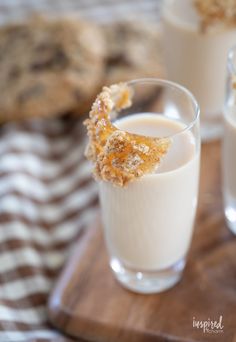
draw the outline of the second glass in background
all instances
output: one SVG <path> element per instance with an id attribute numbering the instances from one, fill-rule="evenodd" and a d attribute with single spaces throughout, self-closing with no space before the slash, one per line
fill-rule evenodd
<path id="1" fill-rule="evenodd" d="M 169 79 L 186 87 L 191 91 L 198 101 L 201 111 L 201 134 L 203 141 L 208 141 L 219 137 L 222 133 L 222 111 L 224 100 L 226 73 L 226 63 L 228 50 L 236 43 L 236 29 L 233 27 L 228 27 L 222 23 L 208 27 L 205 31 L 202 30 L 201 23 L 201 19 L 194 7 L 194 0 L 166 0 L 163 13 L 163 39 L 165 59 L 167 70 L 167 75 Z"/>
<path id="2" fill-rule="evenodd" d="M 235 235 L 236 233 L 236 46 L 230 50 L 228 58 L 228 73 L 226 89 L 226 95 L 224 109 L 224 124 L 223 147 L 223 154 L 222 158 L 223 168 L 223 186 L 224 206 L 224 210 L 226 221 L 228 226 Z"/>

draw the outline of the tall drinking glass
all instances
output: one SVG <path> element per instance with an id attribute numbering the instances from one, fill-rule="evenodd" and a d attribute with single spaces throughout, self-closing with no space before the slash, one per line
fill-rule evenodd
<path id="1" fill-rule="evenodd" d="M 200 156 L 199 111 L 198 105 L 192 94 L 182 86 L 171 82 L 155 79 L 141 79 L 127 83 L 133 90 L 132 106 L 119 114 L 114 123 L 119 129 L 148 137 L 164 137 L 169 138 L 171 143 L 170 148 L 155 174 L 147 174 L 122 188 L 115 186 L 108 182 L 100 181 L 99 190 L 105 238 L 110 257 L 110 266 L 115 276 L 124 287 L 139 293 L 150 293 L 159 292 L 171 287 L 180 280 L 182 272 L 185 266 L 186 257 L 191 241 L 197 204 Z"/>
<path id="2" fill-rule="evenodd" d="M 229 51 L 227 68 L 228 72 L 225 103 L 224 108 L 224 127 L 223 150 L 223 186 L 224 206 L 224 210 L 225 216 L 228 226 L 235 235 L 236 233 L 236 46 Z"/>
<path id="3" fill-rule="evenodd" d="M 204 141 L 209 141 L 222 135 L 222 110 L 224 102 L 226 71 L 226 65 L 228 50 L 236 41 L 236 28 L 233 26 L 228 26 L 223 23 L 214 24 L 203 31 L 201 23 L 201 18 L 194 5 L 195 0 L 165 0 L 163 11 L 163 38 L 164 54 L 166 65 L 168 79 L 178 83 L 188 88 L 195 96 L 201 108 L 201 134 Z"/>

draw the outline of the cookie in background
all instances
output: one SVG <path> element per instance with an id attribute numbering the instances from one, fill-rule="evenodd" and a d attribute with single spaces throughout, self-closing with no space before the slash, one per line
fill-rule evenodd
<path id="1" fill-rule="evenodd" d="M 34 17 L 23 23 L 12 24 L 4 27 L 0 30 L 0 112 L 0 121 L 36 117 L 49 117 L 77 110 L 81 112 L 87 109 L 100 85 L 104 70 L 104 62 L 105 44 L 103 36 L 98 26 L 76 19 L 61 19 L 55 20 L 39 17 Z"/>
<path id="2" fill-rule="evenodd" d="M 10 24 L 0 28 L 0 122 L 36 117 L 49 117 L 72 113 L 78 115 L 88 113 L 96 94 L 105 85 L 142 77 L 164 77 L 161 54 L 160 31 L 157 25 L 146 22 L 123 21 L 105 25 L 100 25 L 73 17 L 53 18 L 34 16 L 23 23 Z"/>
<path id="3" fill-rule="evenodd" d="M 161 37 L 159 25 L 143 21 L 125 20 L 127 21 L 113 22 L 115 23 L 103 27 L 107 45 L 106 68 L 105 80 L 104 84 L 109 85 L 120 82 L 142 77 L 156 77 L 163 78 L 165 75 L 162 58 Z"/>

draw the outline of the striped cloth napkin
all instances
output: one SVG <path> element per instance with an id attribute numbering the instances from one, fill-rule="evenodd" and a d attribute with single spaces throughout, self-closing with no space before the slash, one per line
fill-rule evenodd
<path id="1" fill-rule="evenodd" d="M 83 156 L 85 131 L 80 119 L 73 119 L 68 118 L 46 120 L 38 119 L 22 123 L 11 123 L 3 125 L 0 129 L 0 342 L 15 341 L 65 341 L 61 336 L 48 325 L 46 307 L 48 294 L 55 282 L 57 275 L 73 247 L 73 243 L 79 235 L 80 231 L 88 225 L 94 217 L 97 204 L 97 191 L 96 184 L 91 178 L 90 166 Z"/>

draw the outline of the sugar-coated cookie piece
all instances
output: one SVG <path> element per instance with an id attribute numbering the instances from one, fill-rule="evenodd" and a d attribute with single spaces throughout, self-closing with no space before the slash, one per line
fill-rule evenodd
<path id="1" fill-rule="evenodd" d="M 213 24 L 218 23 L 220 22 L 229 26 L 235 26 L 236 24 L 236 0 L 195 0 L 194 3 L 196 8 L 198 12 L 202 18 L 202 28 L 205 29 Z"/>
<path id="2" fill-rule="evenodd" d="M 125 186 L 130 182 L 146 174 L 155 172 L 161 160 L 168 151 L 171 143 L 170 139 L 166 138 L 155 138 L 134 134 L 120 130 L 110 122 L 110 116 L 113 111 L 118 112 L 123 109 L 130 107 L 132 103 L 133 90 L 124 82 L 119 84 L 115 84 L 109 87 L 103 87 L 102 91 L 97 97 L 93 105 L 88 118 L 85 122 L 88 131 L 89 141 L 87 148 L 85 152 L 86 157 L 94 163 L 94 174 L 96 178 L 105 181 L 110 182 L 115 185 L 121 187 Z"/>

